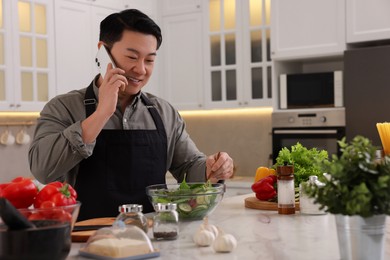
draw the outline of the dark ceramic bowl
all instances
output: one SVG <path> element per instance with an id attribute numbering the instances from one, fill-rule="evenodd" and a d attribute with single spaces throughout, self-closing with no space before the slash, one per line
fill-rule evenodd
<path id="1" fill-rule="evenodd" d="M 0 224 L 0 259 L 11 260 L 18 260 L 22 259 L 37 260 L 57 260 L 66 259 L 70 251 L 71 245 L 71 227 L 70 223 L 53 220 L 39 220 L 37 221 L 30 221 L 36 225 L 36 228 L 32 228 L 21 230 L 7 230 L 7 226 Z"/>

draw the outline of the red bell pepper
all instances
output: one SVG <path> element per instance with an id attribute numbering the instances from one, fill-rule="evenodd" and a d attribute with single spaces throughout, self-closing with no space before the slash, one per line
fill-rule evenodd
<path id="1" fill-rule="evenodd" d="M 266 177 L 261 179 L 255 183 L 251 185 L 252 191 L 256 193 L 256 198 L 263 201 L 271 201 L 275 199 L 277 194 L 276 188 L 277 178 L 275 175 L 270 175 Z"/>
<path id="2" fill-rule="evenodd" d="M 62 206 L 71 205 L 76 203 L 77 194 L 73 187 L 67 183 L 64 183 L 57 181 L 48 184 L 41 189 L 35 199 L 34 204 L 34 208 L 40 208 L 42 203 L 46 201 L 51 201 L 57 206 Z"/>
<path id="3" fill-rule="evenodd" d="M 18 177 L 10 182 L 1 186 L 0 193 L 0 197 L 3 197 L 7 199 L 12 203 L 14 207 L 19 208 L 27 208 L 33 204 L 34 199 L 38 192 L 38 189 L 34 182 L 30 178 Z"/>

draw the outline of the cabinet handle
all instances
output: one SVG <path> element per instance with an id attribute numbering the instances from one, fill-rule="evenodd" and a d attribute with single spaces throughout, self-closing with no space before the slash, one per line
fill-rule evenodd
<path id="1" fill-rule="evenodd" d="M 17 104 L 16 106 L 17 108 L 21 107 L 21 104 Z"/>
<path id="2" fill-rule="evenodd" d="M 9 105 L 11 108 L 15 106 L 14 104 L 11 104 Z"/>
<path id="3" fill-rule="evenodd" d="M 202 108 L 202 104 L 198 104 L 198 107 L 201 108 Z"/>
<path id="4" fill-rule="evenodd" d="M 248 102 L 246 101 L 245 100 L 244 105 L 248 105 Z"/>
<path id="5" fill-rule="evenodd" d="M 238 103 L 240 107 L 242 104 L 241 102 Z"/>
<path id="6" fill-rule="evenodd" d="M 197 7 L 195 8 L 200 9 L 200 5 L 199 4 L 195 6 Z"/>

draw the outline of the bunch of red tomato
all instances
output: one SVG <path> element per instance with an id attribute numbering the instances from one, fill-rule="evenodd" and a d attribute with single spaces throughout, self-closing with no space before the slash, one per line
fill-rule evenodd
<path id="1" fill-rule="evenodd" d="M 71 214 L 67 211 L 56 207 L 76 204 L 77 194 L 73 187 L 67 183 L 63 183 L 58 181 L 47 184 L 40 191 L 31 178 L 18 177 L 7 183 L 0 184 L 0 197 L 3 197 L 9 200 L 13 205 L 15 207 L 19 209 L 24 208 L 28 208 L 33 205 L 35 209 L 46 209 L 48 210 L 37 211 L 32 213 L 27 216 L 29 220 L 50 219 L 71 220 Z"/>

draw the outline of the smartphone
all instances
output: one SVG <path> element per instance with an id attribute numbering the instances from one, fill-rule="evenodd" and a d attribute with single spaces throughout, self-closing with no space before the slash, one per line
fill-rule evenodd
<path id="1" fill-rule="evenodd" d="M 112 63 L 113 68 L 117 67 L 116 66 L 111 56 L 108 51 L 104 45 L 102 45 L 99 49 L 96 56 L 95 61 L 95 62 L 102 77 L 103 77 L 104 79 L 107 68 L 107 67 L 109 63 Z"/>

